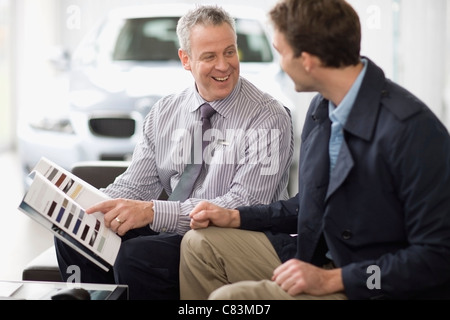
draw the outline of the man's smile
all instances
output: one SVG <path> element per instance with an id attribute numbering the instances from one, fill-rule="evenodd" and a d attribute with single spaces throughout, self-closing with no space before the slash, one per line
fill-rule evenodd
<path id="1" fill-rule="evenodd" d="M 224 82 L 226 81 L 231 77 L 229 76 L 221 78 L 219 77 L 211 77 L 215 80 L 220 82 Z"/>

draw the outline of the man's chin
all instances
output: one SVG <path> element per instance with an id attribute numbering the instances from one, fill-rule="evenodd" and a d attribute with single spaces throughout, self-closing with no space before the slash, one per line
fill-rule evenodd
<path id="1" fill-rule="evenodd" d="M 211 91 L 210 94 L 211 97 L 215 97 L 211 100 L 208 101 L 213 101 L 222 100 L 229 96 L 231 93 L 233 89 L 228 87 L 226 88 L 217 88 Z"/>

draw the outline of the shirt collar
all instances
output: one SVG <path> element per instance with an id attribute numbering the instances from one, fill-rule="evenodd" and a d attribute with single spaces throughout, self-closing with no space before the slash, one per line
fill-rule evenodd
<path id="1" fill-rule="evenodd" d="M 226 118 L 229 114 L 240 91 L 242 86 L 242 81 L 240 77 L 235 87 L 229 95 L 225 98 L 221 100 L 216 100 L 208 103 L 215 109 L 217 113 Z M 197 88 L 195 85 L 194 94 L 194 99 L 195 103 L 193 105 L 190 109 L 190 112 L 194 112 L 202 105 L 206 102 L 201 96 L 198 92 Z"/>
<path id="2" fill-rule="evenodd" d="M 346 122 L 355 101 L 360 88 L 367 69 L 367 65 L 368 63 L 367 59 L 363 58 L 361 60 L 363 64 L 363 68 L 347 94 L 346 95 L 340 104 L 336 108 L 333 102 L 329 101 L 328 108 L 329 106 L 329 116 L 332 121 L 337 121 L 343 126 Z"/>

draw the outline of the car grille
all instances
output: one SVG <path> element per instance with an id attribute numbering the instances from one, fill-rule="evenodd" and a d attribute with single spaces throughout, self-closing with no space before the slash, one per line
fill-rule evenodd
<path id="1" fill-rule="evenodd" d="M 127 138 L 133 136 L 135 132 L 136 126 L 135 120 L 130 118 L 94 118 L 89 120 L 89 127 L 91 131 L 94 135 L 100 136 L 120 138 Z"/>

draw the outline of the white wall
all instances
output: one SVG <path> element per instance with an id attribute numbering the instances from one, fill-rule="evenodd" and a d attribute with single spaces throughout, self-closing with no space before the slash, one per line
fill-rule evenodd
<path id="1" fill-rule="evenodd" d="M 55 71 L 49 62 L 49 58 L 51 54 L 51 49 L 58 40 L 58 32 L 59 28 L 56 23 L 58 14 L 55 0 L 16 0 L 14 3 L 14 39 L 13 44 L 15 53 L 13 62 L 15 77 L 13 85 L 14 100 L 17 108 L 18 117 L 22 111 L 32 112 L 40 110 L 45 110 L 48 100 L 58 94 L 58 89 L 52 85 L 55 75 Z"/>
<path id="2" fill-rule="evenodd" d="M 400 19 L 399 71 L 399 82 L 421 99 L 449 126 L 450 123 L 445 115 L 444 93 L 445 84 L 449 79 L 449 74 L 446 69 L 450 56 L 450 42 L 448 42 L 449 30 L 446 22 L 448 17 L 446 7 L 449 6 L 449 2 L 445 0 L 435 0 L 431 1 L 417 0 L 404 0 L 400 2 L 400 10 L 401 14 Z"/>

